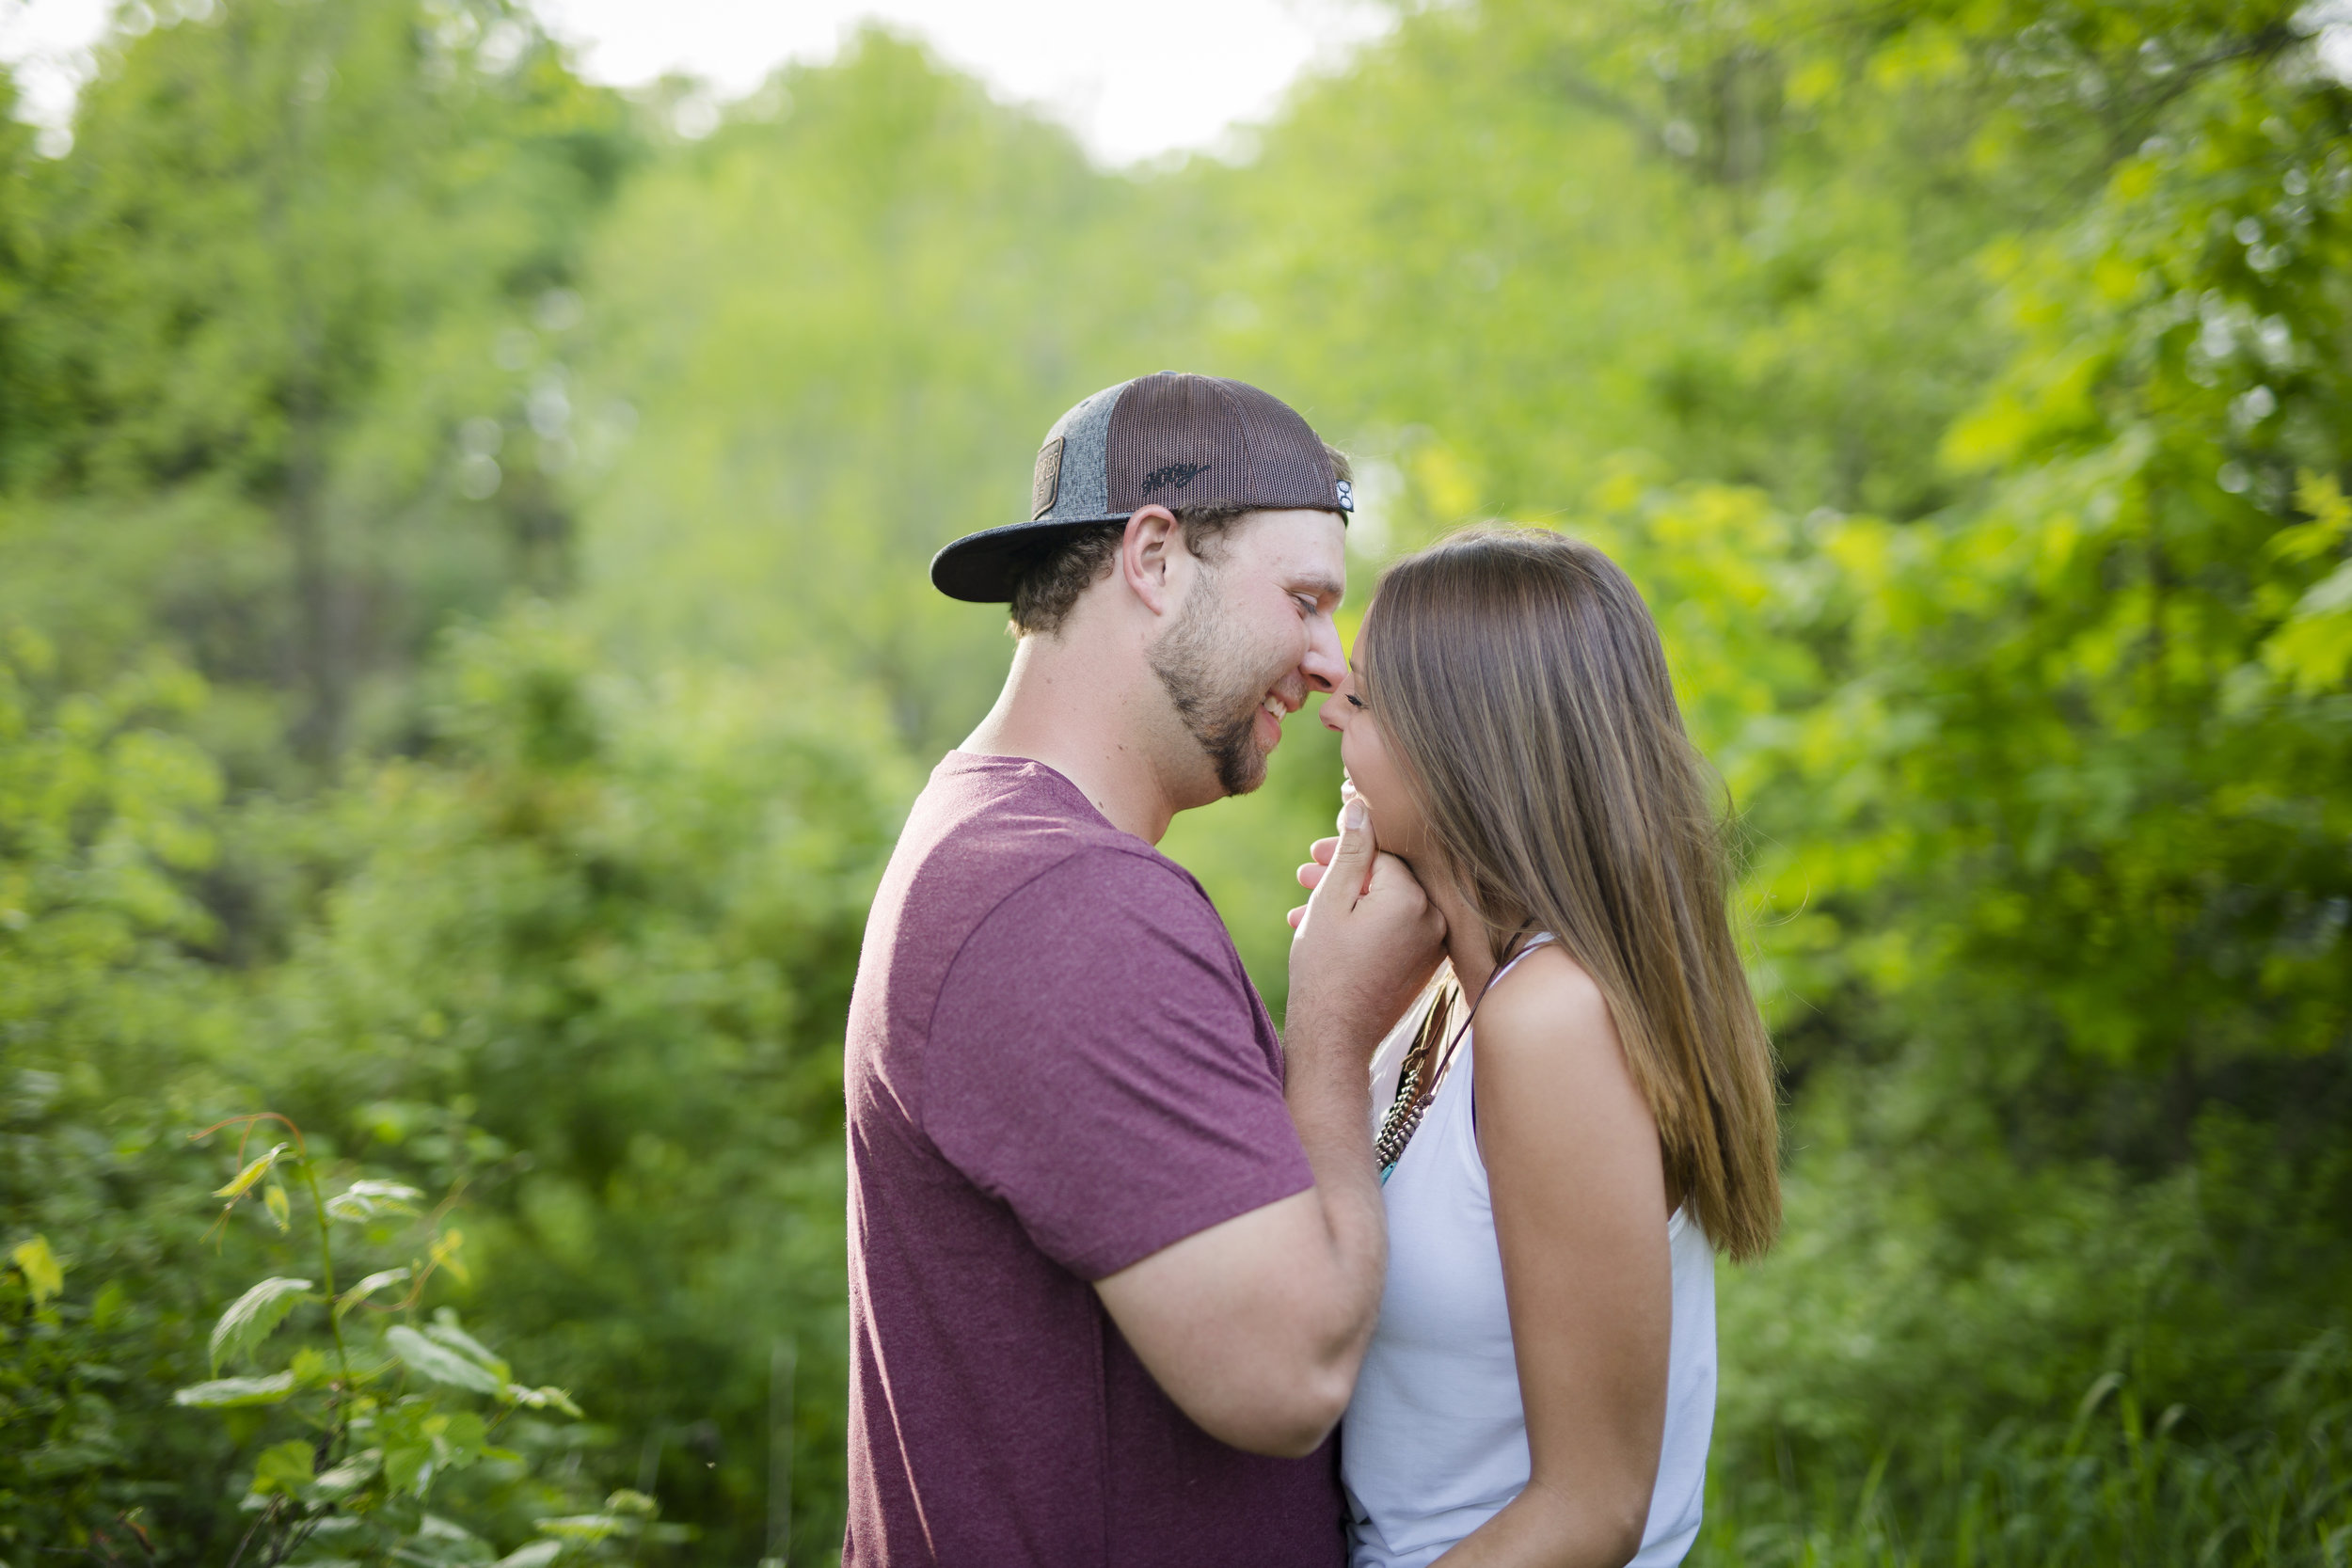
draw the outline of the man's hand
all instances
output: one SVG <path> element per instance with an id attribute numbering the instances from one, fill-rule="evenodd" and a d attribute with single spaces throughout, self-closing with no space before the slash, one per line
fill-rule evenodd
<path id="1" fill-rule="evenodd" d="M 1290 1036 L 1310 1036 L 1316 1049 L 1335 1049 L 1361 1064 L 1430 979 L 1443 955 L 1444 921 L 1402 861 L 1377 850 L 1367 801 L 1354 796 L 1343 808 L 1340 837 L 1314 845 L 1314 864 L 1300 868 L 1299 879 L 1312 890 L 1308 905 L 1292 913 L 1295 935 L 1290 957 Z"/>
<path id="2" fill-rule="evenodd" d="M 1386 1258 L 1380 1190 L 1371 1153 L 1369 1059 L 1380 1037 L 1427 981 L 1440 955 L 1444 925 L 1401 861 L 1376 853 L 1366 805 L 1352 801 L 1293 947 L 1286 1046 L 1288 1103 L 1316 1180 L 1313 1188 L 1197 1233 L 1095 1283 L 1105 1308 L 1162 1389 L 1209 1434 L 1249 1451 L 1296 1456 L 1312 1451 L 1343 1413 L 1375 1322 Z"/>

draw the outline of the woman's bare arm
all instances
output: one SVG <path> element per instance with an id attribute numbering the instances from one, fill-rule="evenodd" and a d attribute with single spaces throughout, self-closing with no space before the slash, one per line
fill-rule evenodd
<path id="1" fill-rule="evenodd" d="M 1445 1568 L 1620 1568 L 1638 1552 L 1654 1486 L 1664 1418 L 1672 1303 L 1666 1189 L 1655 1122 L 1631 1075 L 1606 1003 L 1589 976 L 1555 946 L 1528 957 L 1482 1004 L 1475 1026 L 1475 1094 L 1479 1144 L 1487 1168 L 1531 1451 L 1532 1480 L 1522 1495 L 1440 1560 Z"/>

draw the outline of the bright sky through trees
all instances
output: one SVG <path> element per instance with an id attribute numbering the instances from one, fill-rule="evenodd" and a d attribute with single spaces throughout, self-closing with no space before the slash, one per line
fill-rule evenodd
<path id="1" fill-rule="evenodd" d="M 1004 98 L 1036 103 L 1076 131 L 1096 158 L 1114 164 L 1215 144 L 1232 126 L 1265 117 L 1294 78 L 1386 29 L 1392 12 L 1370 0 L 1186 0 L 1186 4 L 1049 0 L 800 0 L 785 5 L 744 4 L 742 0 L 539 0 L 536 8 L 551 30 L 576 47 L 582 73 L 593 80 L 631 87 L 675 71 L 704 78 L 722 100 L 747 92 L 780 62 L 828 59 L 848 31 L 870 17 L 918 34 L 951 62 L 977 74 Z M 65 123 L 113 0 L 0 0 L 0 58 L 18 67 L 24 117 L 55 131 Z M 133 12 L 201 10 L 210 0 L 155 0 Z"/>

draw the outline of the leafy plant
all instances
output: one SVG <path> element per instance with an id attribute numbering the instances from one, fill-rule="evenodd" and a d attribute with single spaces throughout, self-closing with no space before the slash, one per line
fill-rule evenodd
<path id="1" fill-rule="evenodd" d="M 235 1118 L 193 1135 L 199 1140 L 232 1125 L 240 1129 L 237 1173 L 213 1195 L 225 1199 L 220 1224 L 257 1193 L 273 1227 L 289 1237 L 298 1228 L 287 1185 L 290 1178 L 307 1202 L 299 1228 L 314 1238 L 317 1280 L 278 1275 L 257 1281 L 222 1312 L 209 1338 L 213 1378 L 177 1390 L 177 1404 L 225 1413 L 267 1409 L 302 1430 L 259 1449 L 241 1506 L 253 1516 L 228 1568 L 320 1560 L 371 1563 L 500 1563 L 505 1568 L 606 1560 L 620 1543 L 683 1537 L 683 1528 L 658 1526 L 654 1500 L 635 1490 L 612 1493 L 601 1510 L 535 1518 L 536 1538 L 500 1559 L 487 1539 L 438 1511 L 452 1476 L 482 1466 L 502 1466 L 508 1485 L 530 1477 L 531 1457 L 499 1439 L 525 1413 L 583 1414 L 565 1389 L 516 1383 L 507 1363 L 467 1331 L 450 1307 L 421 1315 L 427 1283 L 437 1272 L 459 1273 L 462 1233 L 445 1224 L 457 1192 L 426 1212 L 419 1189 L 388 1180 L 351 1180 L 330 1197 L 298 1126 L 267 1111 Z M 408 1261 L 374 1270 L 343 1289 L 337 1273 L 338 1230 L 368 1251 L 407 1250 Z M 56 1291 L 56 1262 L 38 1237 L 16 1259 L 36 1293 Z M 261 1370 L 267 1346 L 298 1313 L 309 1332 L 277 1370 Z M 278 1122 L 291 1136 L 248 1161 L 246 1144 L 262 1122 Z"/>

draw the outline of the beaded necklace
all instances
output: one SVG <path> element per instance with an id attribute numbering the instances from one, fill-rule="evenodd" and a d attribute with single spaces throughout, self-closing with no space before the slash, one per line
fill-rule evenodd
<path id="1" fill-rule="evenodd" d="M 1508 969 L 1549 938 L 1539 936 L 1498 966 L 1433 1065 L 1430 1057 L 1438 1041 L 1443 1039 L 1453 1000 L 1460 994 L 1458 983 L 1440 992 L 1433 1001 L 1430 1013 L 1402 1062 L 1397 1090 L 1375 1138 L 1375 1154 L 1381 1182 L 1385 1185 L 1427 1111 L 1461 1041 L 1469 1032 L 1477 1008 Z"/>

